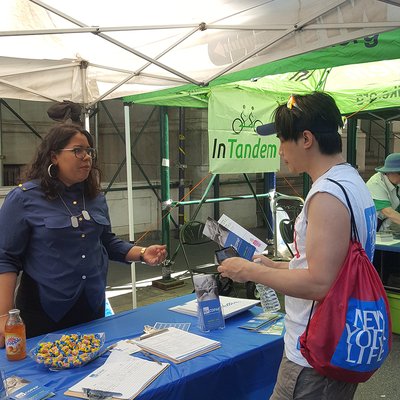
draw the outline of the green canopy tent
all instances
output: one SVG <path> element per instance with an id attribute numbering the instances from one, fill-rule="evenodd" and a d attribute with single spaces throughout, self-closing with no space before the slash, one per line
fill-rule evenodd
<path id="1" fill-rule="evenodd" d="M 360 38 L 318 50 L 275 61 L 255 67 L 224 75 L 211 81 L 205 88 L 190 84 L 168 89 L 124 97 L 124 101 L 139 104 L 161 105 L 168 106 L 204 108 L 208 108 L 208 97 L 211 89 L 224 84 L 248 80 L 253 80 L 258 78 L 292 72 L 320 69 L 331 69 L 335 67 L 346 65 L 367 63 L 375 61 L 400 59 L 400 29 L 394 30 Z M 298 81 L 304 80 L 302 76 L 297 76 Z"/>
<path id="2" fill-rule="evenodd" d="M 400 78 L 400 29 L 376 34 L 274 62 L 219 77 L 213 81 L 206 87 L 187 85 L 172 89 L 132 96 L 125 97 L 123 101 L 139 104 L 209 108 L 209 126 L 210 142 L 212 142 L 214 126 L 217 122 L 219 130 L 227 135 L 231 124 L 226 123 L 226 128 L 221 128 L 220 119 L 226 114 L 228 119 L 240 114 L 240 109 L 234 109 L 232 103 L 244 96 L 237 107 L 246 107 L 247 94 L 253 98 L 252 103 L 259 102 L 259 113 L 256 119 L 266 122 L 270 120 L 270 115 L 276 104 L 284 102 L 291 93 L 305 93 L 315 90 L 323 90 L 329 92 L 335 99 L 343 114 L 350 114 L 365 111 L 397 107 L 398 103 Z M 211 166 L 212 172 L 238 172 L 239 164 L 235 164 L 235 168 L 215 169 Z M 353 138 L 349 135 L 348 139 L 350 143 L 348 154 L 351 162 L 355 149 L 352 145 Z M 246 172 L 261 172 L 257 169 Z M 273 171 L 276 166 L 272 166 L 269 170 Z M 219 110 L 214 108 L 217 102 Z M 226 110 L 220 109 L 225 104 Z M 263 103 L 269 103 L 267 108 Z M 210 145 L 210 155 L 212 150 Z M 215 98 L 219 99 L 216 103 Z"/>
<path id="3" fill-rule="evenodd" d="M 272 99 L 273 104 L 284 102 L 291 93 L 305 93 L 315 90 L 325 90 L 334 96 L 343 114 L 357 113 L 361 111 L 397 107 L 400 81 L 400 29 L 361 38 L 322 49 L 273 62 L 222 76 L 210 82 L 206 88 L 193 85 L 187 85 L 171 89 L 125 97 L 124 101 L 128 103 L 161 105 L 166 106 L 209 108 L 209 135 L 216 120 L 220 123 L 221 110 L 215 110 L 214 106 L 216 97 L 223 99 L 218 103 L 230 104 L 232 100 L 245 95 L 262 99 Z M 349 133 L 348 138 L 348 158 L 355 158 L 355 140 Z M 271 112 L 274 107 L 270 106 L 259 119 L 267 123 L 271 117 Z M 350 128 L 356 128 L 354 124 Z"/>

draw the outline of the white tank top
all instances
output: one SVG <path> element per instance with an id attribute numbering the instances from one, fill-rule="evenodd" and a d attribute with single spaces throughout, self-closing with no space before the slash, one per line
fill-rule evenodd
<path id="1" fill-rule="evenodd" d="M 295 228 L 295 257 L 289 262 L 289 269 L 304 269 L 308 268 L 305 251 L 306 247 L 307 215 L 308 204 L 313 195 L 319 192 L 326 192 L 331 194 L 336 197 L 348 208 L 345 196 L 341 188 L 338 185 L 326 179 L 329 178 L 338 182 L 345 188 L 353 210 L 361 244 L 362 244 L 369 258 L 372 260 L 375 246 L 376 226 L 376 214 L 374 204 L 370 194 L 364 182 L 356 170 L 348 164 L 342 164 L 333 167 L 314 182 L 305 200 L 305 203 L 302 211 L 296 219 Z M 286 312 L 285 323 L 286 330 L 285 337 L 285 350 L 287 358 L 297 364 L 308 367 L 310 366 L 301 354 L 299 348 L 298 342 L 299 338 L 305 330 L 311 309 L 312 301 L 296 298 L 289 296 L 285 296 L 285 308 Z M 318 307 L 314 306 L 314 311 Z"/>

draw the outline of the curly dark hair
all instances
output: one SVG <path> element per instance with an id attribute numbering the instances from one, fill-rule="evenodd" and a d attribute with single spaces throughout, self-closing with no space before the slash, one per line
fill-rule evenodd
<path id="1" fill-rule="evenodd" d="M 57 177 L 57 173 L 52 172 L 54 177 L 50 177 L 48 173 L 48 168 L 52 163 L 51 158 L 53 153 L 57 153 L 67 145 L 73 136 L 80 133 L 86 136 L 90 147 L 93 147 L 94 143 L 93 139 L 90 133 L 78 125 L 72 124 L 58 124 L 52 128 L 42 141 L 38 148 L 35 156 L 28 168 L 26 175 L 26 180 L 38 179 L 45 194 L 48 199 L 53 199 L 57 197 L 62 185 L 61 181 Z M 100 184 L 101 180 L 101 172 L 97 166 L 96 159 L 93 159 L 92 166 L 88 177 L 84 182 L 84 195 L 91 199 L 95 198 L 101 190 Z"/>

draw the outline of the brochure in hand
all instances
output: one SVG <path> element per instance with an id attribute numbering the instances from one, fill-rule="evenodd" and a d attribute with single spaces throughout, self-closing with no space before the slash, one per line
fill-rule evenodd
<path id="1" fill-rule="evenodd" d="M 255 253 L 258 254 L 262 253 L 267 247 L 267 244 L 262 241 L 250 232 L 248 231 L 236 222 L 224 214 L 219 218 L 218 223 L 244 240 L 245 241 L 255 247 Z"/>
<path id="2" fill-rule="evenodd" d="M 222 309 L 218 294 L 218 289 L 215 276 L 211 274 L 198 274 L 193 276 L 194 288 L 198 304 L 197 311 L 199 329 L 203 331 L 208 331 L 217 329 L 221 329 L 225 327 L 225 321 L 223 316 Z"/>
<path id="3" fill-rule="evenodd" d="M 246 241 L 235 233 L 226 228 L 213 219 L 208 217 L 206 221 L 204 229 L 203 234 L 213 240 L 217 243 L 222 247 L 226 247 L 233 246 L 239 254 L 239 256 L 249 260 L 251 260 L 256 248 L 251 244 Z"/>
<path id="4" fill-rule="evenodd" d="M 5 379 L 6 386 L 8 395 L 7 399 L 18 400 L 42 400 L 47 399 L 55 395 L 53 392 L 44 386 L 41 385 L 37 382 L 30 381 L 22 377 L 18 376 L 11 376 Z"/>

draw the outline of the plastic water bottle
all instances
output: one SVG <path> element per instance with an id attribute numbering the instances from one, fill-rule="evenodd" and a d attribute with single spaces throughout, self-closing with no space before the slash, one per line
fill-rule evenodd
<path id="1" fill-rule="evenodd" d="M 274 289 L 259 283 L 257 283 L 256 288 L 260 296 L 261 305 L 264 311 L 275 312 L 280 311 L 281 307 L 278 297 Z"/>

